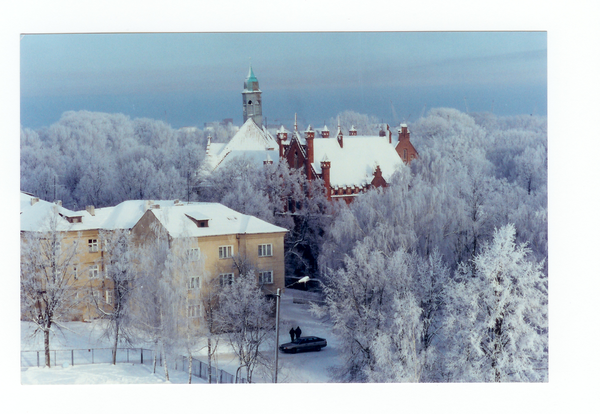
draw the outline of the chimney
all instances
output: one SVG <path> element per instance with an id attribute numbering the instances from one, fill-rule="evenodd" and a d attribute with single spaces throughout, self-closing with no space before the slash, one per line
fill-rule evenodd
<path id="1" fill-rule="evenodd" d="M 95 207 L 92 205 L 88 205 L 87 207 L 86 205 L 86 210 L 91 216 L 95 216 Z"/>
<path id="2" fill-rule="evenodd" d="M 263 162 L 264 165 L 272 165 L 273 163 L 273 161 L 268 153 L 267 152 L 266 158 Z"/>
<path id="3" fill-rule="evenodd" d="M 330 173 L 330 169 L 331 163 L 328 159 L 326 154 L 325 154 L 320 164 L 321 166 L 322 173 L 321 175 L 324 182 L 327 193 L 327 197 L 330 202 L 331 200 L 331 194 Z"/>
<path id="4" fill-rule="evenodd" d="M 349 131 L 349 136 L 357 136 L 357 131 L 354 126 L 353 124 L 351 128 Z"/>
<path id="5" fill-rule="evenodd" d="M 305 137 L 307 145 L 307 153 L 308 161 L 310 164 L 314 163 L 314 137 L 315 133 L 311 126 L 310 124 L 305 132 Z"/>
<path id="6" fill-rule="evenodd" d="M 60 200 L 55 200 L 54 203 L 58 206 L 62 207 L 62 201 Z"/>
<path id="7" fill-rule="evenodd" d="M 37 197 L 32 197 L 31 200 L 31 204 L 32 206 L 38 202 L 39 202 L 39 198 Z"/>
<path id="8" fill-rule="evenodd" d="M 410 133 L 406 124 L 401 124 L 399 129 L 398 130 L 399 135 L 398 136 L 399 141 L 405 140 L 410 140 Z"/>
<path id="9" fill-rule="evenodd" d="M 329 138 L 329 135 L 330 133 L 326 125 L 325 125 L 321 132 L 321 137 L 324 138 Z"/>

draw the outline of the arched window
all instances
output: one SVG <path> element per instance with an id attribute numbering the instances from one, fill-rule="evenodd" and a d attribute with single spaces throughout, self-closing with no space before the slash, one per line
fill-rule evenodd
<path id="1" fill-rule="evenodd" d="M 404 152 L 404 156 L 403 157 L 405 161 L 407 158 L 407 149 L 404 149 L 403 154 Z"/>

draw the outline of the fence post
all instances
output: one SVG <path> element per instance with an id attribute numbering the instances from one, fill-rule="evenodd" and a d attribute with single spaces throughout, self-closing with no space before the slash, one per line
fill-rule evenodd
<path id="1" fill-rule="evenodd" d="M 129 362 L 129 348 L 127 348 L 127 362 Z"/>
<path id="2" fill-rule="evenodd" d="M 143 348 L 140 348 L 141 352 L 141 363 L 143 366 L 144 361 L 143 363 Z"/>
<path id="3" fill-rule="evenodd" d="M 37 351 L 37 363 L 38 369 L 40 365 L 39 362 L 39 351 Z"/>
<path id="4" fill-rule="evenodd" d="M 92 355 L 92 364 L 94 364 L 94 350 L 93 348 L 91 349 Z"/>
<path id="5" fill-rule="evenodd" d="M 71 350 L 71 365 L 74 366 L 74 350 Z"/>

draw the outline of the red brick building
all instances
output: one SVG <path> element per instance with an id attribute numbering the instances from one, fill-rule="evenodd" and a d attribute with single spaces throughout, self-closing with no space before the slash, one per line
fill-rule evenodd
<path id="1" fill-rule="evenodd" d="M 320 177 L 326 186 L 329 200 L 342 199 L 349 204 L 356 195 L 363 193 L 371 188 L 386 186 L 393 173 L 402 162 L 407 163 L 418 157 L 418 153 L 410 141 L 410 133 L 406 124 L 402 124 L 395 135 L 386 124 L 377 136 L 359 136 L 357 131 L 353 126 L 348 132 L 348 136 L 345 136 L 339 124 L 335 136 L 331 138 L 327 125 L 317 135 L 310 125 L 304 133 L 298 132 L 296 121 L 293 132 L 286 131 L 282 126 L 277 135 L 280 160 L 285 159 L 290 167 L 301 169 L 310 181 Z"/>

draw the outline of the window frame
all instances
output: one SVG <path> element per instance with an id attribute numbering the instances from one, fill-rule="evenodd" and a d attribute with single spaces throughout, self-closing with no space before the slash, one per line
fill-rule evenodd
<path id="1" fill-rule="evenodd" d="M 258 257 L 272 257 L 273 255 L 273 244 L 271 243 L 266 243 L 262 244 L 258 244 Z M 267 254 L 265 254 L 265 250 L 267 250 Z"/>
<path id="2" fill-rule="evenodd" d="M 200 276 L 191 276 L 193 277 L 189 277 L 187 283 L 187 288 L 188 290 L 192 290 L 199 289 L 200 287 Z"/>
<path id="3" fill-rule="evenodd" d="M 88 268 L 89 275 L 89 279 L 98 279 L 100 278 L 99 271 L 100 273 L 99 266 L 96 264 L 92 265 L 91 264 Z"/>
<path id="4" fill-rule="evenodd" d="M 272 270 L 267 270 L 263 271 L 260 271 L 258 272 L 259 284 L 263 285 L 264 284 L 272 284 L 274 283 L 273 272 Z M 268 282 L 264 280 L 264 275 L 266 274 L 269 274 L 270 277 Z"/>
<path id="5" fill-rule="evenodd" d="M 192 249 L 188 249 L 188 257 L 191 262 L 199 261 L 200 259 L 200 248 L 190 248 Z"/>
<path id="6" fill-rule="evenodd" d="M 99 244 L 98 239 L 88 239 L 88 252 L 90 253 L 94 253 L 99 252 Z"/>
<path id="7" fill-rule="evenodd" d="M 222 273 L 220 274 L 219 275 L 219 283 L 220 287 L 224 287 L 233 284 L 235 280 L 235 276 L 234 273 Z M 224 280 L 227 276 L 228 280 Z"/>
<path id="8" fill-rule="evenodd" d="M 233 245 L 223 245 L 218 247 L 219 251 L 218 249 L 219 255 L 219 259 L 227 259 L 233 257 L 234 253 Z"/>
<path id="9" fill-rule="evenodd" d="M 113 305 L 113 292 L 111 289 L 107 289 L 105 292 L 105 300 L 106 304 Z"/>

